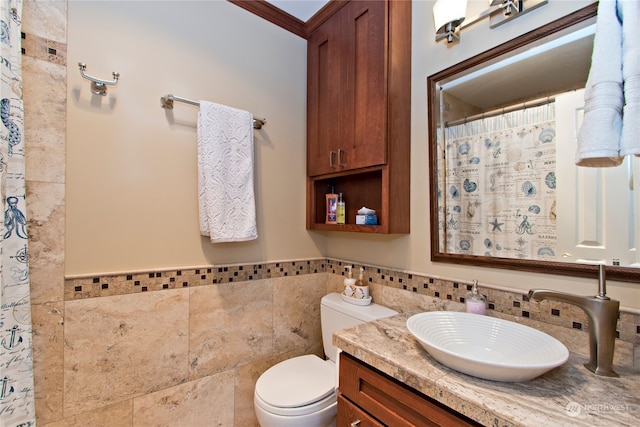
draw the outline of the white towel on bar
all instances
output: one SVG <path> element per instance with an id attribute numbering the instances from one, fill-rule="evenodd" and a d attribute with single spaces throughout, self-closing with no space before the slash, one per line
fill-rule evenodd
<path id="1" fill-rule="evenodd" d="M 625 104 L 623 112 L 623 118 L 621 142 L 621 155 L 633 155 L 640 156 L 640 2 L 636 0 L 618 0 L 618 12 L 622 20 L 622 73 L 624 84 L 624 92 Z"/>
<path id="2" fill-rule="evenodd" d="M 212 243 L 238 242 L 256 239 L 257 233 L 254 188 L 254 165 L 253 118 L 252 113 L 201 100 L 198 118 L 198 178 L 200 229 L 203 236 L 210 236 Z"/>
<path id="3" fill-rule="evenodd" d="M 596 30 L 590 71 L 585 91 L 584 119 L 578 134 L 578 147 L 576 155 L 576 164 L 580 166 L 599 167 L 620 165 L 623 159 L 620 153 L 620 138 L 622 127 L 622 111 L 623 105 L 622 80 L 622 25 L 617 15 L 616 0 L 600 0 L 598 7 Z"/>

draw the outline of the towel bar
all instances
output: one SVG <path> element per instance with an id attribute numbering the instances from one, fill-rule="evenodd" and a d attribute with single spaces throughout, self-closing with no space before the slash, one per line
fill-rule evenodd
<path id="1" fill-rule="evenodd" d="M 169 109 L 173 109 L 173 105 L 174 101 L 176 101 L 193 105 L 198 106 L 201 104 L 199 102 L 175 96 L 171 94 L 169 94 L 161 97 L 161 104 L 162 108 Z M 253 125 L 254 129 L 261 129 L 266 123 L 266 118 L 257 118 L 253 117 Z"/>

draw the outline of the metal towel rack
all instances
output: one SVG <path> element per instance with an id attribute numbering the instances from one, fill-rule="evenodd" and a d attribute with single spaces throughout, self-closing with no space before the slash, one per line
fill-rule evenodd
<path id="1" fill-rule="evenodd" d="M 161 97 L 161 104 L 162 108 L 169 109 L 173 109 L 173 105 L 174 101 L 176 101 L 193 105 L 199 106 L 200 104 L 199 102 L 175 96 L 171 94 L 169 94 Z M 254 129 L 261 129 L 266 123 L 266 118 L 257 118 L 253 117 L 253 125 Z"/>

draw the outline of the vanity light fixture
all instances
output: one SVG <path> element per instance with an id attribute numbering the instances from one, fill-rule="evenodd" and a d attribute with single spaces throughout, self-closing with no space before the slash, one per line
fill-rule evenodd
<path id="1" fill-rule="evenodd" d="M 474 17 L 466 19 L 467 0 L 438 0 L 433 8 L 433 13 L 436 32 L 436 42 L 446 38 L 448 43 L 460 40 L 460 31 L 465 28 L 485 18 L 490 17 L 490 28 L 494 28 L 541 6 L 547 4 L 548 0 L 488 0 L 489 4 L 489 8 Z"/>

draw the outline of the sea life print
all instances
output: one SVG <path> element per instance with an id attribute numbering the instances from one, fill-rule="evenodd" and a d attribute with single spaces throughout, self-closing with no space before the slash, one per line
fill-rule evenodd
<path id="1" fill-rule="evenodd" d="M 3 19 L 1 22 L 0 20 L 0 42 L 7 45 L 10 45 L 10 33 L 9 28 L 7 24 Z"/>
<path id="2" fill-rule="evenodd" d="M 9 140 L 8 153 L 10 157 L 13 153 L 13 147 L 21 142 L 21 133 L 19 128 L 17 124 L 11 120 L 10 115 L 10 99 L 4 97 L 0 102 L 0 118 L 5 127 L 9 130 Z"/>
<path id="3" fill-rule="evenodd" d="M 477 184 L 475 182 L 471 181 L 468 178 L 464 180 L 463 186 L 464 190 L 468 193 L 474 192 L 477 188 Z"/>
<path id="4" fill-rule="evenodd" d="M 26 230 L 26 220 L 25 216 L 17 206 L 18 202 L 18 198 L 10 195 L 6 200 L 9 207 L 5 212 L 4 217 L 4 224 L 7 231 L 2 238 L 7 239 L 12 235 L 14 229 L 17 236 L 24 239 L 28 238 Z"/>
<path id="5" fill-rule="evenodd" d="M 535 188 L 535 187 L 531 181 L 526 181 L 522 184 L 521 188 L 523 193 L 526 197 L 533 197 L 535 196 L 537 192 Z"/>
<path id="6" fill-rule="evenodd" d="M 537 254 L 540 256 L 549 256 L 553 257 L 555 256 L 555 252 L 552 248 L 548 247 L 542 247 L 538 249 Z"/>
<path id="7" fill-rule="evenodd" d="M 543 143 L 548 143 L 552 142 L 555 137 L 555 130 L 550 128 L 544 128 L 546 129 L 542 130 L 537 139 Z"/>
<path id="8" fill-rule="evenodd" d="M 551 189 L 555 189 L 556 187 L 556 178 L 555 171 L 552 171 L 548 173 L 545 178 L 545 184 Z"/>
<path id="9" fill-rule="evenodd" d="M 530 235 L 534 234 L 533 227 L 533 225 L 528 221 L 528 217 L 527 215 L 523 215 L 523 219 L 521 223 L 520 224 L 516 226 L 516 233 L 520 235 L 525 234 L 525 233 Z"/>
<path id="10" fill-rule="evenodd" d="M 452 185 L 449 190 L 450 195 L 452 199 L 458 199 L 459 197 L 459 193 L 457 187 Z"/>
<path id="11" fill-rule="evenodd" d="M 492 221 L 488 223 L 492 226 L 492 230 L 490 231 L 502 231 L 502 225 L 504 225 L 504 223 L 499 222 L 498 218 L 496 218 Z"/>

